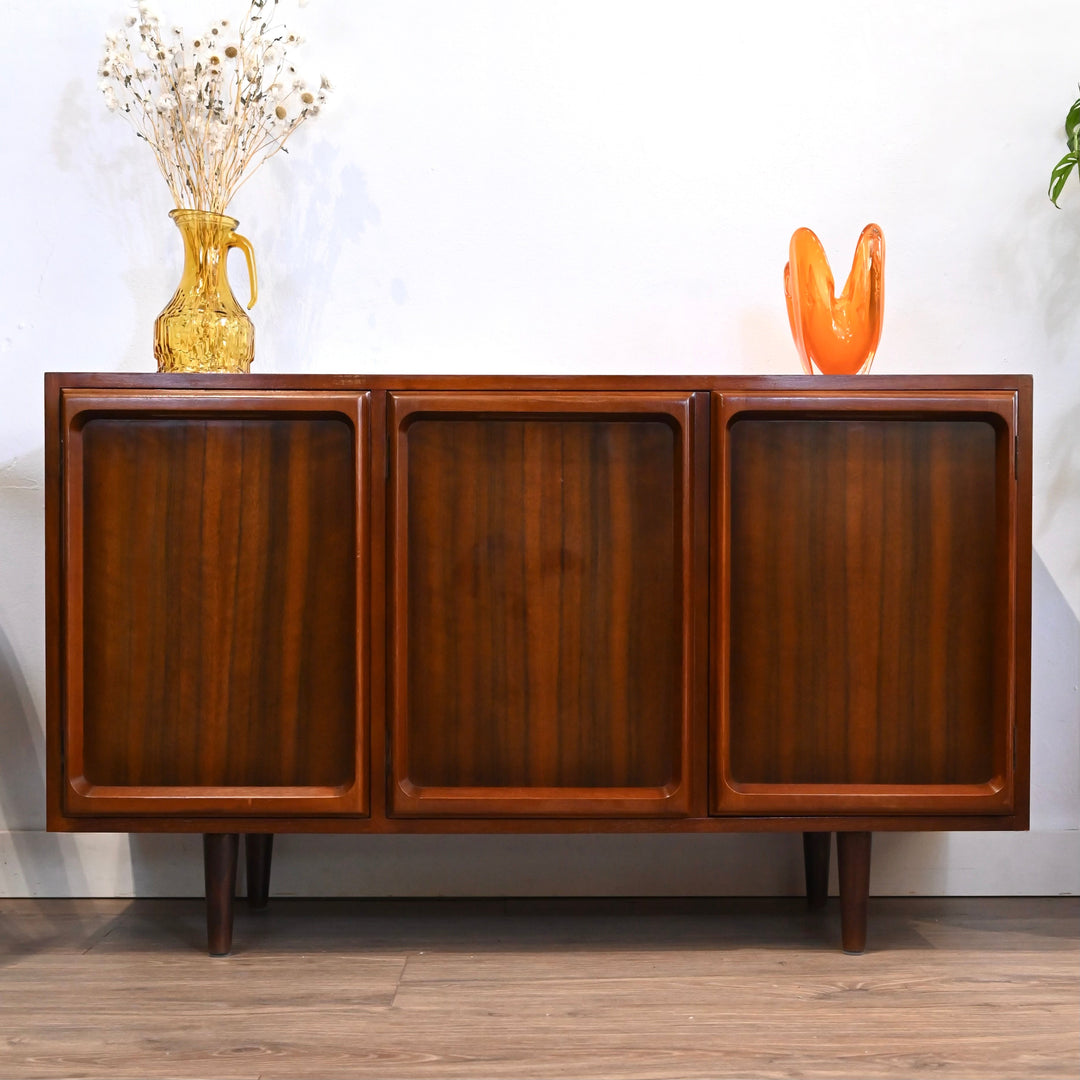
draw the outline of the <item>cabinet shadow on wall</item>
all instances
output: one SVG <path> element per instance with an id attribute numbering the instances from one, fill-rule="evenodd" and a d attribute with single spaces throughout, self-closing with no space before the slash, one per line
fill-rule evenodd
<path id="1" fill-rule="evenodd" d="M 14 582 L 43 597 L 44 571 L 40 538 L 43 530 L 44 452 L 43 446 L 6 463 L 0 481 L 0 556 L 4 564 L 0 576 L 0 814 L 0 829 L 8 831 L 0 839 L 0 852 L 12 859 L 22 880 L 35 890 L 43 882 L 51 895 L 86 896 L 89 887 L 80 861 L 73 849 L 72 838 L 45 833 L 45 776 L 44 723 L 31 693 L 27 675 L 6 629 L 18 612 L 25 611 L 21 596 L 17 604 L 9 591 Z M 20 881 L 9 882 L 0 875 L 0 895 L 20 892 Z M 44 674 L 43 656 L 39 661 L 38 672 Z M 34 622 L 40 628 L 43 612 Z M 27 542 L 28 535 L 34 537 L 36 544 Z"/>

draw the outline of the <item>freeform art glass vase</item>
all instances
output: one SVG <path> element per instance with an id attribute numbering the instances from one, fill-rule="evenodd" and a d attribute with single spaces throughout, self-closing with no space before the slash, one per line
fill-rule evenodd
<path id="1" fill-rule="evenodd" d="M 789 249 L 789 261 L 784 270 L 784 285 L 791 330 L 806 373 L 813 374 L 815 369 L 824 374 L 855 374 L 868 372 L 880 339 L 883 317 L 884 238 L 879 226 L 869 223 L 860 235 L 850 273 L 840 297 L 835 296 L 833 275 L 820 240 L 810 229 L 800 228 L 792 236 Z"/>
<path id="2" fill-rule="evenodd" d="M 227 257 L 230 247 L 240 247 L 246 257 L 251 289 L 250 309 L 257 300 L 257 280 L 252 246 L 246 238 L 236 233 L 237 219 L 209 211 L 178 209 L 170 213 L 182 236 L 184 247 L 184 266 L 181 280 L 175 294 L 154 323 L 154 352 L 159 372 L 196 372 L 247 373 L 254 357 L 254 326 L 230 289 L 227 278 Z"/>

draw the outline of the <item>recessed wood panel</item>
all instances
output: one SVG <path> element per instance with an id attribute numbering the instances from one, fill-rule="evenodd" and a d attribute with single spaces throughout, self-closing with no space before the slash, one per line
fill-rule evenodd
<path id="1" fill-rule="evenodd" d="M 337 417 L 143 414 L 85 417 L 81 426 L 82 690 L 83 777 L 87 784 L 104 788 L 340 787 L 353 783 L 357 756 L 356 457 L 353 426 Z"/>
<path id="2" fill-rule="evenodd" d="M 662 803 L 683 781 L 688 696 L 685 690 L 685 431 L 670 415 L 606 415 L 602 400 L 587 412 L 532 415 L 429 412 L 411 416 L 403 428 L 402 483 L 396 552 L 404 570 L 397 644 L 403 651 L 395 757 L 399 807 L 410 798 L 488 798 L 579 798 L 600 810 L 597 798 L 638 795 Z"/>
<path id="3" fill-rule="evenodd" d="M 725 434 L 728 485 L 726 761 L 721 764 L 728 786 L 756 792 L 764 809 L 769 784 L 784 798 L 799 791 L 842 804 L 845 790 L 923 790 L 929 806 L 948 789 L 994 800 L 1004 780 L 1011 691 L 1009 538 L 1012 435 L 1001 416 L 962 412 L 923 419 L 900 415 L 798 415 L 780 408 L 734 416 Z"/>
<path id="4" fill-rule="evenodd" d="M 672 777 L 679 711 L 675 462 L 674 432 L 663 422 L 481 420 L 420 420 L 409 431 L 409 761 L 412 781 L 425 786 L 635 787 L 666 784 Z"/>

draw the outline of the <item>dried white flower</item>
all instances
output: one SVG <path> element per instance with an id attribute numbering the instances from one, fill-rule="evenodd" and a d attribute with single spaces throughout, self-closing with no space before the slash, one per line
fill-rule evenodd
<path id="1" fill-rule="evenodd" d="M 247 12 L 234 29 L 226 18 L 218 20 L 189 42 L 180 26 L 172 25 L 168 44 L 163 44 L 159 16 L 151 0 L 135 0 L 136 13 L 128 14 L 122 31 L 107 34 L 99 84 L 108 110 L 123 112 L 154 152 L 177 206 L 223 212 L 238 187 L 263 163 L 277 152 L 302 122 L 318 114 L 332 84 L 324 75 L 315 96 L 288 62 L 287 53 L 303 45 L 303 39 L 274 21 L 280 0 L 248 0 Z"/>

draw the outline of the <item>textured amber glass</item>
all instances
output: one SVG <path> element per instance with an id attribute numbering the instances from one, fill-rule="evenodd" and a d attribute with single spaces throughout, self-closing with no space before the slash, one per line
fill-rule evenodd
<path id="1" fill-rule="evenodd" d="M 785 294 L 792 333 L 806 373 L 841 374 L 863 373 L 869 370 L 879 342 L 883 318 L 884 238 L 879 226 L 869 223 L 860 235 L 850 273 L 840 297 L 835 296 L 833 275 L 823 248 L 817 236 L 807 228 L 799 228 L 791 238 L 788 263 L 784 271 Z"/>
<path id="2" fill-rule="evenodd" d="M 173 210 L 170 214 L 180 231 L 184 246 L 184 266 L 181 280 L 175 294 L 156 321 L 154 331 L 154 351 L 159 372 L 249 372 L 254 353 L 254 326 L 230 289 L 227 278 L 227 255 L 230 247 L 240 247 L 246 256 L 251 288 L 250 309 L 257 299 L 257 281 L 252 247 L 249 241 L 235 232 L 238 220 L 205 210 Z"/>

